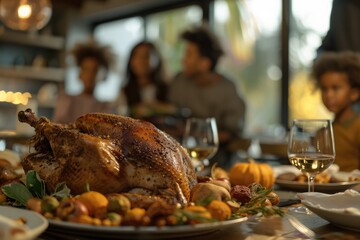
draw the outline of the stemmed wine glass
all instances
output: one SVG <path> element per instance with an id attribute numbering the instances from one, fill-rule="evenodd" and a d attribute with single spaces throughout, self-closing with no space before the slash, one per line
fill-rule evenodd
<path id="1" fill-rule="evenodd" d="M 300 120 L 294 120 L 290 132 L 288 148 L 288 154 L 289 160 L 293 166 L 297 167 L 302 172 L 308 176 L 308 192 L 314 192 L 314 179 L 316 174 L 320 173 L 329 167 L 334 162 L 335 156 L 335 152 L 333 132 L 331 121 L 322 119 L 316 120 L 309 120 L 304 119 Z M 292 209 L 298 212 L 309 213 L 306 207 L 300 208 Z"/>
<path id="2" fill-rule="evenodd" d="M 190 118 L 186 120 L 185 132 L 182 141 L 183 147 L 186 149 L 192 160 L 193 165 L 197 173 L 198 172 L 202 171 L 205 167 L 209 165 L 209 159 L 214 156 L 218 149 L 219 144 L 217 127 L 215 118 Z"/>

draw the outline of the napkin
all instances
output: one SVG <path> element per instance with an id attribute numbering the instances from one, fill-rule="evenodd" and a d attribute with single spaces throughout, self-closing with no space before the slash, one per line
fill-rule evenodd
<path id="1" fill-rule="evenodd" d="M 321 209 L 338 213 L 343 213 L 360 216 L 360 193 L 354 190 L 350 189 L 345 191 L 334 194 L 326 194 L 317 192 L 313 192 L 299 193 L 297 195 L 305 204 L 311 206 Z"/>

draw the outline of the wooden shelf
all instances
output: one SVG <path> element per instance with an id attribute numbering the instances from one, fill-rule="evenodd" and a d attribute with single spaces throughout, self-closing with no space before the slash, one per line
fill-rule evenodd
<path id="1" fill-rule="evenodd" d="M 23 134 L 18 133 L 14 130 L 0 130 L 0 138 L 6 140 L 29 140 L 31 136 Z"/>
<path id="2" fill-rule="evenodd" d="M 34 46 L 58 50 L 63 50 L 64 48 L 65 42 L 64 38 L 55 36 L 40 35 L 28 33 L 27 34 L 23 33 L 14 32 L 6 31 L 0 31 L 0 41 L 25 45 Z"/>
<path id="3" fill-rule="evenodd" d="M 27 79 L 40 80 L 58 82 L 63 82 L 64 80 L 65 73 L 64 69 L 58 68 L 42 68 L 26 67 L 20 66 L 22 67 L 0 67 L 0 77 L 17 78 Z"/>
<path id="4" fill-rule="evenodd" d="M 3 110 L 8 109 L 17 108 L 17 105 L 15 104 L 10 103 L 6 102 L 0 102 L 0 109 Z M 56 104 L 52 103 L 48 104 L 40 103 L 38 103 L 38 108 L 41 109 L 47 109 L 51 110 L 54 109 Z"/>

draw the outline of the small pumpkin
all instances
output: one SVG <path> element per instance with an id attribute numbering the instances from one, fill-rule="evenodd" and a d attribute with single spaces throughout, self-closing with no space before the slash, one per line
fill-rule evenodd
<path id="1" fill-rule="evenodd" d="M 244 162 L 237 163 L 231 168 L 229 172 L 230 182 L 232 186 L 237 185 L 243 185 L 247 186 L 253 183 L 258 183 L 267 188 L 271 188 L 273 185 L 275 180 L 273 171 L 270 165 L 263 163 L 256 163 L 254 160 L 250 159 L 248 163 Z"/>

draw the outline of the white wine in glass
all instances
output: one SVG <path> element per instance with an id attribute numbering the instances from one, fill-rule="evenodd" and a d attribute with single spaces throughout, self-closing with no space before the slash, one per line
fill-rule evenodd
<path id="1" fill-rule="evenodd" d="M 310 120 L 305 119 L 301 120 L 294 120 L 290 131 L 288 149 L 288 155 L 290 163 L 297 168 L 308 177 L 308 192 L 314 192 L 314 179 L 317 174 L 322 172 L 330 166 L 334 162 L 335 156 L 335 149 L 332 125 L 330 120 Z M 309 213 L 309 211 L 305 208 L 300 209 L 293 209 L 299 212 Z"/>
<path id="2" fill-rule="evenodd" d="M 182 142 L 183 146 L 187 151 L 192 160 L 193 165 L 196 171 L 198 172 L 204 169 L 204 167 L 209 165 L 209 159 L 214 156 L 218 149 L 218 145 L 219 143 L 216 122 L 215 118 L 191 118 L 186 121 L 185 131 Z"/>

